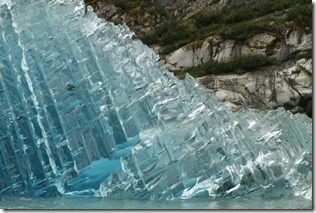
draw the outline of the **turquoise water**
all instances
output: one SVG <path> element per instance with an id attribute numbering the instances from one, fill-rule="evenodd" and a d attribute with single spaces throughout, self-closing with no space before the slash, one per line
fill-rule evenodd
<path id="1" fill-rule="evenodd" d="M 312 200 L 307 200 L 303 198 L 283 198 L 273 199 L 251 198 L 243 198 L 227 200 L 212 201 L 208 198 L 194 198 L 186 200 L 162 201 L 146 201 L 122 199 L 95 198 L 91 197 L 69 197 L 39 198 L 3 197 L 0 203 L 0 209 L 312 209 Z"/>

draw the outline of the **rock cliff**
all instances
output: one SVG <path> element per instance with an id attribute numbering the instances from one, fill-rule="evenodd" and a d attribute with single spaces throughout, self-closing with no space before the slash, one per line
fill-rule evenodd
<path id="1" fill-rule="evenodd" d="M 277 2 L 270 0 L 155 0 L 148 1 L 142 0 L 127 1 L 118 0 L 98 0 L 98 6 L 97 15 L 115 23 L 128 25 L 135 33 L 135 38 L 140 38 L 160 54 L 160 63 L 176 74 L 186 72 L 191 68 L 205 65 L 210 61 L 222 62 L 233 61 L 243 57 L 260 55 L 280 62 L 278 66 L 269 66 L 252 70 L 242 74 L 231 73 L 219 75 L 208 73 L 203 76 L 196 76 L 199 82 L 204 85 L 212 92 L 234 110 L 238 110 L 239 107 L 267 109 L 283 106 L 295 113 L 302 112 L 312 117 L 312 61 L 311 4 L 307 0 L 297 1 L 281 0 Z"/>
<path id="2" fill-rule="evenodd" d="M 294 113 L 301 112 L 305 112 L 308 116 L 312 117 L 312 59 L 302 59 L 297 61 L 293 60 L 287 62 L 277 67 L 270 67 L 263 70 L 251 72 L 240 75 L 235 74 L 223 75 L 210 75 L 198 78 L 198 82 L 204 85 L 220 99 L 226 103 L 232 110 L 236 110 L 240 107 L 265 109 L 270 108 L 275 108 L 282 106 L 290 110 Z"/>
<path id="3" fill-rule="evenodd" d="M 308 51 L 312 48 L 312 33 L 305 33 L 303 29 L 299 28 L 295 29 L 284 28 L 283 34 L 278 34 L 262 33 L 255 35 L 241 43 L 235 40 L 225 40 L 218 36 L 213 36 L 209 37 L 204 40 L 196 41 L 189 44 L 173 52 L 167 56 L 163 63 L 165 63 L 170 70 L 179 70 L 195 66 L 200 65 L 210 60 L 221 61 L 227 61 L 236 59 L 246 55 L 264 55 L 268 57 L 275 58 L 281 61 L 285 61 L 290 58 L 292 54 Z"/>

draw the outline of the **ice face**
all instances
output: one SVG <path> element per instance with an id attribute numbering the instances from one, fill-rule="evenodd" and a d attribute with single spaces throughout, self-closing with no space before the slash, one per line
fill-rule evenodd
<path id="1" fill-rule="evenodd" d="M 138 40 L 132 40 L 133 33 L 125 26 L 116 26 L 97 18 L 91 11 L 84 15 L 83 2 L 58 0 L 0 0 L 0 181 L 0 194 L 47 196 L 61 195 L 132 196 L 141 199 L 164 199 L 187 198 L 195 196 L 225 197 L 252 196 L 256 195 L 271 197 L 294 195 L 312 198 L 312 120 L 303 115 L 292 115 L 283 109 L 268 112 L 244 111 L 233 113 L 196 83 L 189 74 L 184 81 L 180 81 L 157 63 L 158 56 Z"/>

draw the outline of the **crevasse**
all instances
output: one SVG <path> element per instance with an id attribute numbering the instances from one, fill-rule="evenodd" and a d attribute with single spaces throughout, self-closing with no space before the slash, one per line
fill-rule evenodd
<path id="1" fill-rule="evenodd" d="M 141 199 L 182 199 L 198 196 L 207 196 L 214 198 L 249 196 L 277 197 L 284 196 L 301 196 L 312 199 L 312 120 L 305 115 L 293 115 L 282 109 L 264 112 L 242 110 L 234 114 L 214 97 L 206 92 L 189 74 L 182 82 L 157 63 L 158 57 L 153 51 L 138 40 L 132 40 L 133 33 L 125 26 L 112 24 L 98 18 L 91 11 L 84 15 L 83 4 L 80 0 L 0 0 L 0 190 L 0 194 L 47 196 L 66 195 L 123 196 Z"/>

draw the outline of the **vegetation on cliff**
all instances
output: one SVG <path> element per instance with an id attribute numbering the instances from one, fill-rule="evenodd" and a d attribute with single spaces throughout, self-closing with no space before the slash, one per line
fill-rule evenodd
<path id="1" fill-rule="evenodd" d="M 206 63 L 202 65 L 175 72 L 176 76 L 183 80 L 186 72 L 190 73 L 194 77 L 201 77 L 207 75 L 214 74 L 218 75 L 219 74 L 229 74 L 233 73 L 240 74 L 251 71 L 256 70 L 263 67 L 275 65 L 280 65 L 280 62 L 278 60 L 269 58 L 262 55 L 252 55 L 248 56 L 243 56 L 236 60 L 229 61 L 225 62 L 220 62 L 211 60 Z"/>
<path id="2" fill-rule="evenodd" d="M 114 17 L 123 17 L 121 20 L 131 27 L 142 41 L 150 46 L 158 46 L 157 50 L 162 57 L 182 47 L 197 43 L 202 45 L 206 38 L 213 36 L 219 36 L 223 40 L 233 40 L 241 44 L 254 35 L 262 33 L 270 34 L 277 38 L 282 38 L 287 30 L 295 30 L 299 27 L 309 34 L 312 30 L 312 3 L 308 0 L 261 0 L 253 5 L 232 7 L 229 1 L 224 4 L 225 6 L 215 9 L 210 7 L 201 7 L 195 13 L 187 14 L 186 10 L 177 9 L 175 6 L 183 1 L 176 0 L 172 3 L 159 0 L 98 0 L 104 5 L 113 5 L 117 8 Z M 188 72 L 195 77 L 207 74 L 221 74 L 231 72 L 241 73 L 265 66 L 275 65 L 277 63 L 275 59 L 270 59 L 264 56 L 258 56 L 244 56 L 235 61 L 227 62 L 217 62 L 212 60 L 197 67 L 192 67 L 181 72 Z M 289 59 L 312 58 L 312 48 L 308 51 L 298 51 L 291 55 Z M 272 56 L 276 48 L 272 45 L 270 49 L 266 51 L 266 56 Z M 184 5 L 199 2 L 208 3 L 198 0 L 183 0 Z M 208 1 L 209 5 L 222 4 L 221 0 Z M 144 31 L 139 25 L 150 26 Z M 173 15 L 175 11 L 184 14 Z M 170 4 L 175 9 L 170 11 Z"/>
<path id="3" fill-rule="evenodd" d="M 310 87 L 306 82 L 310 82 L 312 78 L 311 74 L 312 45 L 312 16 L 313 6 L 311 0 L 233 0 L 145 0 L 97 0 L 101 6 L 98 15 L 113 23 L 124 24 L 128 25 L 136 34 L 135 38 L 139 39 L 156 50 L 160 55 L 163 63 L 171 70 L 178 70 L 174 73 L 180 78 L 184 77 L 185 73 L 189 73 L 195 77 L 203 76 L 212 78 L 222 74 L 241 74 L 246 72 L 257 73 L 281 73 L 285 80 L 281 85 L 283 89 L 280 96 L 284 97 L 279 104 L 290 105 L 295 108 L 293 100 L 300 96 L 301 101 L 297 105 L 305 110 L 311 116 L 312 103 L 310 98 L 312 91 Z M 244 97 L 255 96 L 254 102 L 262 102 L 266 97 L 266 91 L 261 94 L 259 90 L 249 90 L 249 94 Z M 270 91 L 267 85 L 258 82 L 257 88 L 265 87 Z M 288 91 L 290 87 L 295 90 L 284 95 L 284 91 Z M 293 64 L 294 68 L 288 69 L 288 64 Z M 237 104 L 236 100 L 232 98 L 231 102 Z M 276 93 L 272 92 L 275 98 Z M 292 80 L 297 78 L 297 82 Z"/>
<path id="4" fill-rule="evenodd" d="M 224 8 L 219 11 L 202 11 L 188 19 L 184 20 L 180 20 L 170 19 L 159 26 L 153 31 L 147 33 L 141 38 L 147 45 L 158 45 L 163 48 L 161 54 L 167 54 L 187 44 L 196 40 L 200 40 L 212 35 L 219 35 L 224 39 L 232 39 L 242 41 L 256 34 L 266 32 L 279 34 L 287 21 L 293 23 L 293 27 L 301 26 L 308 31 L 312 31 L 312 5 L 310 1 L 304 0 L 281 0 L 277 1 L 271 0 L 266 0 L 253 7 L 234 9 Z"/>
<path id="5" fill-rule="evenodd" d="M 123 13 L 129 13 L 133 15 L 133 12 L 137 11 L 140 8 L 144 9 L 147 12 L 152 15 L 158 15 L 167 16 L 167 14 L 165 10 L 158 4 L 152 1 L 148 0 L 111 0 L 111 3 L 122 10 Z"/>

